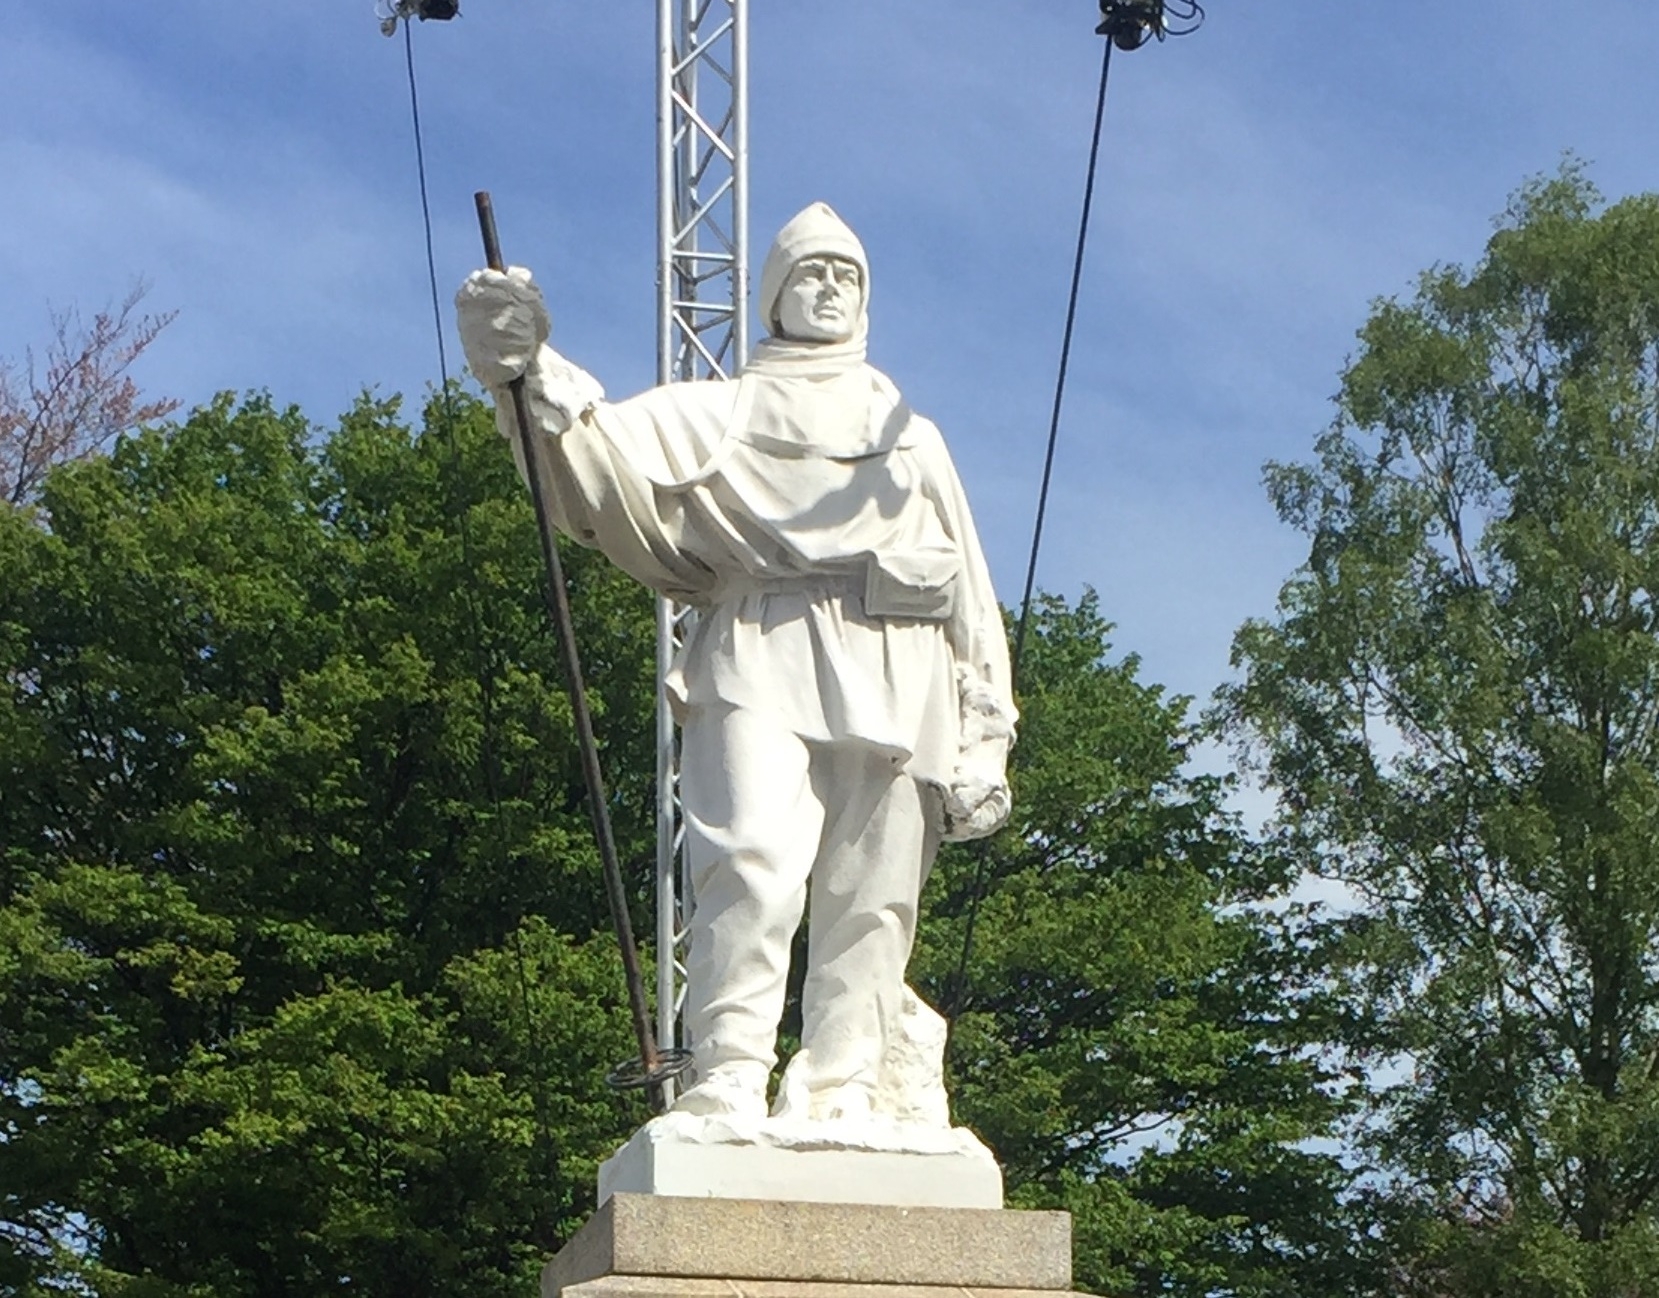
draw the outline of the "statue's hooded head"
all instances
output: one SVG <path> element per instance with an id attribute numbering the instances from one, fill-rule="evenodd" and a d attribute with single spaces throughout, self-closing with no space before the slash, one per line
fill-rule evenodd
<path id="1" fill-rule="evenodd" d="M 785 224 L 766 258 L 761 273 L 759 302 L 764 323 L 774 339 L 786 337 L 783 298 L 795 269 L 803 263 L 824 260 L 856 266 L 858 283 L 856 308 L 850 336 L 837 340 L 862 350 L 868 327 L 869 271 L 867 255 L 857 236 L 827 204 L 815 201 Z M 796 341 L 819 341 L 802 337 Z"/>
<path id="2" fill-rule="evenodd" d="M 779 446 L 798 448 L 784 458 L 791 463 L 802 446 L 841 460 L 860 459 L 890 450 L 908 424 L 909 413 L 893 384 L 865 362 L 870 284 L 867 254 L 856 235 L 828 205 L 817 201 L 796 215 L 781 230 L 761 269 L 759 304 L 769 335 L 755 346 L 743 369 L 748 401 L 733 426 L 741 425 L 740 440 L 774 453 Z"/>

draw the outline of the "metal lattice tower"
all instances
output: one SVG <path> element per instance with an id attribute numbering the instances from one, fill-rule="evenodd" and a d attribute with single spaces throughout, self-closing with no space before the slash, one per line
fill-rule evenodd
<path id="1" fill-rule="evenodd" d="M 748 241 L 747 70 L 749 0 L 658 0 L 658 383 L 732 377 L 747 356 Z M 657 612 L 658 677 L 657 984 L 658 1041 L 663 1046 L 682 1045 L 678 1022 L 684 984 L 682 955 L 690 890 L 681 872 L 683 827 L 679 795 L 679 753 L 662 682 L 693 619 L 692 611 L 661 598 Z"/>

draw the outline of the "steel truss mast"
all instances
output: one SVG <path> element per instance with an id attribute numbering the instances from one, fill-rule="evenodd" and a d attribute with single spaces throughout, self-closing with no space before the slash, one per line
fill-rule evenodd
<path id="1" fill-rule="evenodd" d="M 734 377 L 747 355 L 748 243 L 748 0 L 658 0 L 657 60 L 658 228 L 658 382 Z M 683 951 L 690 906 L 689 886 L 682 868 L 684 829 L 679 793 L 679 749 L 663 682 L 695 614 L 663 598 L 657 608 L 658 699 L 657 704 L 657 1040 L 665 1047 L 684 1045 L 678 1019 L 684 991 Z"/>

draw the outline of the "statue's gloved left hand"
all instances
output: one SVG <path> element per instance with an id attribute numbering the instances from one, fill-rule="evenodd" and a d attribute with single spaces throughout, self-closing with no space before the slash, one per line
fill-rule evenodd
<path id="1" fill-rule="evenodd" d="M 976 775 L 960 773 L 950 784 L 939 789 L 940 833 L 945 841 L 965 841 L 984 837 L 996 831 L 1007 821 L 1011 807 L 1010 791 L 1006 782 L 991 783 Z"/>
<path id="2" fill-rule="evenodd" d="M 950 781 L 935 786 L 936 825 L 945 841 L 963 841 L 987 836 L 1003 826 L 1011 810 L 1011 797 L 1006 775 L 1007 756 L 1014 736 L 1014 721 L 990 686 L 959 665 L 957 682 L 960 702 L 961 726 L 958 758 Z"/>
<path id="3" fill-rule="evenodd" d="M 526 268 L 510 267 L 507 271 L 477 270 L 467 277 L 455 298 L 458 329 L 468 364 L 475 377 L 488 389 L 499 389 L 526 373 L 551 331 L 551 320 L 541 292 Z"/>

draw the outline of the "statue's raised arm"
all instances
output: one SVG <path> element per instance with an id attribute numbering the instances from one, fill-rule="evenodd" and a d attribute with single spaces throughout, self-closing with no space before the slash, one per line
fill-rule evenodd
<path id="1" fill-rule="evenodd" d="M 701 614 L 666 682 L 683 730 L 681 787 L 693 900 L 685 1013 L 699 1078 L 675 1106 L 692 1113 L 764 1116 L 793 935 L 811 905 L 801 1047 L 780 1088 L 780 1107 L 789 1118 L 948 1122 L 937 1083 L 894 1066 L 901 1042 L 927 1014 L 904 985 L 921 888 L 941 839 L 990 834 L 1009 814 L 1005 764 L 1015 720 L 1003 623 L 965 498 L 939 429 L 909 408 L 892 382 L 865 361 L 871 278 L 860 240 L 825 204 L 813 204 L 784 226 L 759 278 L 765 337 L 737 379 L 665 385 L 613 404 L 594 380 L 548 347 L 548 313 L 527 271 L 476 272 L 457 295 L 461 335 L 474 376 L 496 393 L 523 374 L 556 526 L 656 590 L 697 606 Z"/>

